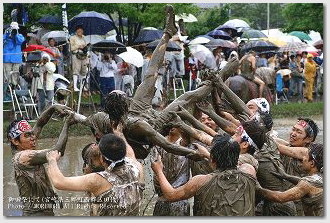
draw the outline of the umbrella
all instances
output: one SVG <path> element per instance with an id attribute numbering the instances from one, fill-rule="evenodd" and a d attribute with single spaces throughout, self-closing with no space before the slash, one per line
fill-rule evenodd
<path id="1" fill-rule="evenodd" d="M 216 39 L 223 39 L 230 40 L 232 39 L 228 33 L 224 31 L 220 30 L 214 30 L 206 34 L 207 35 L 212 37 Z"/>
<path id="2" fill-rule="evenodd" d="M 232 42 L 227 40 L 219 39 L 214 39 L 212 40 L 206 44 L 204 45 L 207 47 L 213 50 L 214 49 L 218 47 L 227 48 L 237 48 L 237 46 Z"/>
<path id="3" fill-rule="evenodd" d="M 147 43 L 161 38 L 163 34 L 163 31 L 156 29 L 142 29 L 139 34 L 135 40 L 134 41 L 135 44 Z"/>
<path id="4" fill-rule="evenodd" d="M 189 47 L 190 51 L 195 58 L 196 58 L 202 63 L 209 68 L 212 69 L 216 68 L 216 61 L 213 54 L 209 49 L 202 45 L 190 45 Z"/>
<path id="5" fill-rule="evenodd" d="M 228 31 L 226 30 L 231 30 L 232 34 L 232 36 L 237 36 L 237 30 L 234 26 L 228 25 L 221 25 L 215 29 L 218 30 L 222 30 L 226 32 Z"/>
<path id="6" fill-rule="evenodd" d="M 96 43 L 104 40 L 104 38 L 100 35 L 88 35 L 84 36 L 84 37 L 86 44 L 92 44 L 92 45 Z"/>
<path id="7" fill-rule="evenodd" d="M 289 35 L 295 36 L 302 40 L 312 40 L 309 35 L 303 32 L 299 31 L 292 31 L 294 32 L 290 32 Z"/>
<path id="8" fill-rule="evenodd" d="M 301 43 L 302 42 L 298 37 L 289 35 L 283 35 L 285 36 L 280 36 L 279 39 L 285 41 L 286 43 L 293 42 L 297 42 Z"/>
<path id="9" fill-rule="evenodd" d="M 175 21 L 180 21 L 178 20 L 183 19 L 183 22 L 189 23 L 193 22 L 197 22 L 198 21 L 196 17 L 194 15 L 190 14 L 182 13 L 184 14 L 176 15 L 175 16 Z"/>
<path id="10" fill-rule="evenodd" d="M 319 49 L 323 48 L 323 40 L 319 40 L 317 41 L 312 45 L 316 48 Z"/>
<path id="11" fill-rule="evenodd" d="M 309 46 L 305 43 L 301 42 L 290 42 L 285 45 L 281 47 L 280 46 L 279 52 L 295 52 L 300 51 L 307 48 Z"/>
<path id="12" fill-rule="evenodd" d="M 70 81 L 62 75 L 61 74 L 53 73 L 53 80 L 55 81 L 59 79 L 65 82 L 69 85 L 70 83 Z"/>
<path id="13" fill-rule="evenodd" d="M 38 20 L 39 23 L 46 24 L 50 24 L 61 25 L 62 23 L 62 19 L 60 17 L 56 16 L 47 15 L 45 16 L 44 16 Z"/>
<path id="14" fill-rule="evenodd" d="M 142 67 L 144 62 L 144 60 L 142 54 L 138 51 L 134 49 L 131 47 L 127 47 L 127 52 L 124 52 L 118 55 L 121 58 L 127 63 L 131 64 L 137 67 Z"/>
<path id="15" fill-rule="evenodd" d="M 264 36 L 264 38 L 260 38 L 260 40 L 268 41 L 274 44 L 279 47 L 286 45 L 286 42 L 278 38 L 272 37 L 265 38 Z"/>
<path id="16" fill-rule="evenodd" d="M 30 45 L 22 51 L 26 52 L 30 52 L 41 51 L 46 52 L 52 56 L 55 56 L 53 51 L 49 49 L 42 45 Z"/>
<path id="17" fill-rule="evenodd" d="M 240 28 L 247 28 L 251 27 L 243 20 L 237 19 L 233 19 L 231 20 L 230 20 L 223 24 L 224 25 L 233 26 L 231 27 Z"/>
<path id="18" fill-rule="evenodd" d="M 244 52 L 248 52 L 249 50 L 253 50 L 260 53 L 263 52 L 271 51 L 275 51 L 279 49 L 279 47 L 278 47 L 272 43 L 268 41 L 257 40 L 255 41 L 250 41 L 245 44 L 242 48 L 241 51 Z"/>
<path id="19" fill-rule="evenodd" d="M 56 42 L 57 44 L 61 44 L 62 43 L 67 42 L 68 38 L 68 36 L 66 32 L 62 31 L 52 31 L 50 32 L 49 32 L 45 34 L 41 37 L 41 42 L 44 46 L 48 46 L 48 40 L 49 38 L 53 38 Z"/>
<path id="20" fill-rule="evenodd" d="M 182 49 L 178 44 L 173 41 L 169 41 L 167 45 L 166 51 L 181 51 Z M 153 50 L 156 48 L 160 41 L 161 40 L 156 40 L 147 44 L 147 48 L 149 48 Z"/>
<path id="21" fill-rule="evenodd" d="M 25 61 L 30 62 L 37 62 L 41 60 L 42 56 L 42 52 L 40 51 L 36 52 L 32 52 L 28 53 L 27 58 L 27 60 Z M 53 56 L 51 55 L 50 54 L 51 60 L 52 61 L 54 61 L 55 60 Z"/>
<path id="22" fill-rule="evenodd" d="M 189 42 L 189 45 L 204 44 L 210 42 L 210 39 L 202 36 L 201 36 L 199 37 L 198 37 L 194 39 Z"/>
<path id="23" fill-rule="evenodd" d="M 87 12 L 82 12 L 79 14 L 73 17 L 68 23 L 70 33 L 74 33 L 77 26 L 82 26 L 85 35 L 104 35 L 110 31 L 111 30 L 115 28 L 114 23 L 109 17 L 107 14 L 104 14 L 93 11 L 89 11 Z"/>
<path id="24" fill-rule="evenodd" d="M 101 41 L 96 43 L 92 45 L 92 50 L 95 51 L 103 53 L 108 52 L 112 53 L 113 54 L 119 54 L 127 51 L 126 46 L 123 44 L 119 42 L 111 40 L 103 40 Z"/>
<path id="25" fill-rule="evenodd" d="M 251 30 L 247 30 L 242 33 L 241 38 L 245 38 L 249 39 L 254 38 L 261 38 L 266 37 L 267 39 L 267 35 L 262 32 L 258 30 L 250 29 Z"/>

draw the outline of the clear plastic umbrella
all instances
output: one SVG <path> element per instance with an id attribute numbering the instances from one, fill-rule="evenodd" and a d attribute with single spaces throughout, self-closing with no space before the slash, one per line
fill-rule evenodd
<path id="1" fill-rule="evenodd" d="M 210 39 L 209 39 L 205 37 L 198 37 L 194 39 L 189 42 L 189 45 L 191 45 L 204 44 L 210 42 Z"/>
<path id="2" fill-rule="evenodd" d="M 134 49 L 131 47 L 127 47 L 127 52 L 124 52 L 120 54 L 117 55 L 125 61 L 125 62 L 133 65 L 137 67 L 142 67 L 144 62 L 142 54 L 138 51 Z"/>
<path id="3" fill-rule="evenodd" d="M 48 41 L 49 38 L 53 38 L 56 42 L 57 44 L 67 42 L 68 38 L 68 34 L 66 32 L 62 31 L 50 31 L 52 32 L 48 32 L 41 37 L 41 41 L 42 45 L 47 46 L 49 46 Z"/>
<path id="4" fill-rule="evenodd" d="M 216 67 L 216 61 L 214 56 L 212 52 L 206 47 L 202 45 L 190 45 L 189 48 L 193 56 L 196 58 L 207 67 L 211 69 L 215 69 Z"/>

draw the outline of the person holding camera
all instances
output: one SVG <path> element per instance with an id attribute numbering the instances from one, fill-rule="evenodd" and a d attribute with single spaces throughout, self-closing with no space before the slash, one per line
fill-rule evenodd
<path id="1" fill-rule="evenodd" d="M 46 106 L 46 98 L 47 100 L 48 105 L 51 105 L 52 100 L 54 96 L 54 89 L 55 83 L 53 77 L 54 71 L 55 73 L 56 68 L 55 64 L 52 62 L 50 56 L 46 53 L 44 53 L 41 60 L 39 64 L 40 67 L 39 76 L 37 79 L 37 83 L 38 103 L 38 111 L 40 115 L 45 108 Z"/>
<path id="2" fill-rule="evenodd" d="M 21 46 L 22 44 L 25 40 L 24 36 L 18 32 L 19 28 L 18 23 L 16 22 L 12 22 L 9 27 L 5 32 L 3 36 L 3 54 L 4 76 L 4 81 L 6 84 L 10 84 L 17 85 L 17 81 L 14 76 L 11 76 L 15 73 L 19 73 L 19 68 L 22 63 L 22 53 Z"/>
<path id="3" fill-rule="evenodd" d="M 115 83 L 114 76 L 117 71 L 117 66 L 116 62 L 112 59 L 112 55 L 110 53 L 106 52 L 103 56 L 102 61 L 97 61 L 96 67 L 99 72 L 100 70 L 100 80 L 101 100 L 101 106 L 103 109 L 104 105 L 104 100 L 107 95 L 112 91 L 115 90 Z"/>

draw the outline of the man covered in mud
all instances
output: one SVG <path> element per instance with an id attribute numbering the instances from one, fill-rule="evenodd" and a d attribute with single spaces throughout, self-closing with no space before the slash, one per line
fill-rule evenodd
<path id="1" fill-rule="evenodd" d="M 279 139 L 276 140 L 278 143 L 292 147 L 305 147 L 305 153 L 307 153 L 309 149 L 310 144 L 315 141 L 316 138 L 319 131 L 317 124 L 312 120 L 308 118 L 298 118 L 297 122 L 292 128 L 290 133 L 290 137 L 289 142 Z M 307 174 L 302 167 L 302 160 L 289 156 L 285 154 L 281 154 L 281 158 L 284 166 L 284 170 L 285 170 L 287 174 L 299 177 L 303 177 Z M 301 201 L 295 201 L 298 216 L 302 216 L 304 215 Z M 289 187 L 291 188 L 295 185 L 289 183 Z"/>
<path id="2" fill-rule="evenodd" d="M 114 134 L 107 134 L 102 137 L 99 144 L 101 155 L 99 158 L 105 170 L 100 172 L 87 174 L 82 176 L 68 177 L 63 176 L 58 167 L 57 162 L 61 154 L 56 151 L 51 152 L 47 154 L 47 158 L 49 165 L 48 170 L 49 176 L 55 188 L 60 190 L 79 191 L 85 191 L 90 193 L 96 197 L 93 200 L 97 206 L 96 216 L 135 216 L 139 214 L 140 206 L 144 189 L 143 168 L 141 164 L 137 161 L 133 150 L 126 141 L 121 129 L 121 125 L 113 128 Z"/>
<path id="3" fill-rule="evenodd" d="M 234 141 L 229 135 L 218 138 L 212 147 L 210 154 L 210 161 L 215 171 L 210 174 L 195 176 L 185 184 L 177 188 L 173 188 L 166 178 L 163 172 L 163 166 L 160 157 L 156 161 L 152 163 L 152 168 L 159 182 L 163 194 L 163 198 L 169 201 L 177 201 L 190 198 L 194 196 L 199 198 L 199 202 L 195 204 L 197 206 L 195 215 L 202 216 L 254 216 L 255 194 L 256 181 L 252 175 L 256 173 L 251 170 L 251 174 L 245 173 L 237 169 L 238 160 L 240 151 L 238 143 Z"/>
<path id="4" fill-rule="evenodd" d="M 56 150 L 61 152 L 62 156 L 64 154 L 68 137 L 68 130 L 70 125 L 74 123 L 72 114 L 65 121 L 61 133 L 57 142 L 53 148 L 43 149 L 37 149 L 37 140 L 43 128 L 48 122 L 54 112 L 57 111 L 63 114 L 68 107 L 61 105 L 53 105 L 43 112 L 33 128 L 30 125 L 26 120 L 15 120 L 9 125 L 7 135 L 11 145 L 13 156 L 12 160 L 15 174 L 15 179 L 19 189 L 19 193 L 24 206 L 23 211 L 23 216 L 54 216 L 53 208 L 56 205 L 57 197 L 51 185 L 47 174 L 43 164 L 47 163 L 46 156 L 47 152 Z"/>

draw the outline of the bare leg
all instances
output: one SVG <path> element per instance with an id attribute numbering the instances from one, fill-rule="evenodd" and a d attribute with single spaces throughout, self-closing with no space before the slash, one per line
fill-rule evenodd
<path id="1" fill-rule="evenodd" d="M 177 28 L 175 27 L 174 20 L 174 12 L 172 6 L 166 6 L 166 26 L 162 37 L 159 43 L 154 51 L 150 60 L 148 69 L 146 72 L 144 81 L 139 85 L 137 89 L 133 98 L 140 101 L 144 102 L 150 105 L 155 93 L 155 88 L 154 88 L 157 78 L 157 74 L 158 70 L 162 64 L 164 59 L 165 52 L 170 38 L 177 32 Z"/>
<path id="2" fill-rule="evenodd" d="M 259 97 L 263 97 L 263 92 L 265 85 L 265 83 L 259 78 L 255 76 L 254 80 L 252 81 L 255 83 L 259 85 Z"/>

